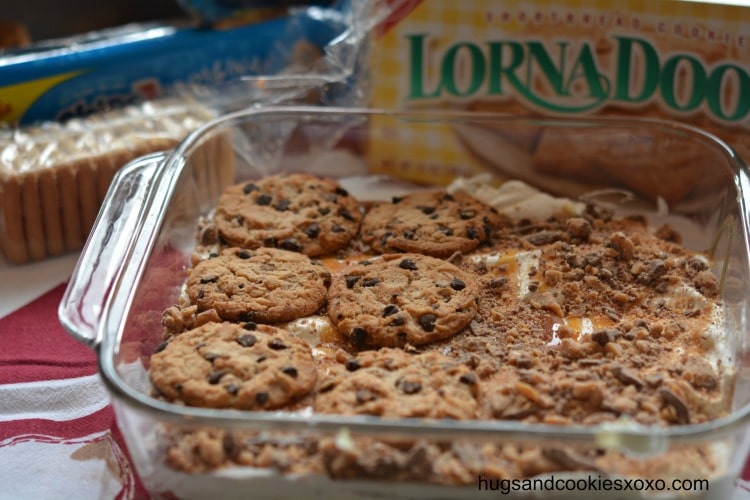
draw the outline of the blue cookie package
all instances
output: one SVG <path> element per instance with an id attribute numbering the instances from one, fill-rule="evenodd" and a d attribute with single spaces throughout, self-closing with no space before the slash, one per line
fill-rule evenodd
<path id="1" fill-rule="evenodd" d="M 65 40 L 41 43 L 24 50 L 0 53 L 0 123 L 23 125 L 51 120 L 60 121 L 167 95 L 177 87 L 198 88 L 212 88 L 243 78 L 278 74 L 287 68 L 300 43 L 322 50 L 347 28 L 341 17 L 321 9 L 311 13 L 308 9 L 291 10 L 289 15 L 253 24 L 220 29 L 198 26 L 182 26 L 170 24 L 136 24 L 93 33 Z"/>
<path id="2" fill-rule="evenodd" d="M 179 0 L 178 2 L 182 9 L 209 24 L 213 24 L 232 19 L 241 19 L 255 14 L 260 11 L 274 10 L 275 11 L 297 6 L 312 5 L 322 6 L 332 3 L 328 1 L 293 0 Z"/>

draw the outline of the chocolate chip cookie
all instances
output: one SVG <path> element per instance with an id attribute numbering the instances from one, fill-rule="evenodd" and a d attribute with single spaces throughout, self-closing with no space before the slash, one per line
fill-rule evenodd
<path id="1" fill-rule="evenodd" d="M 174 337 L 170 341 L 163 343 L 151 357 L 151 380 L 158 393 L 171 401 L 179 401 L 192 406 L 216 408 L 233 408 L 249 410 L 265 410 L 278 408 L 307 394 L 314 388 L 317 378 L 317 372 L 309 345 L 282 329 L 248 322 L 244 324 L 222 323 L 209 323 Z"/>
<path id="2" fill-rule="evenodd" d="M 231 245 L 245 248 L 276 247 L 313 256 L 326 255 L 346 246 L 358 231 L 362 217 L 358 201 L 332 179 L 324 179 L 305 174 L 279 174 L 254 182 L 248 182 L 228 187 L 219 199 L 214 218 L 219 234 L 224 241 Z"/>
<path id="3" fill-rule="evenodd" d="M 395 198 L 389 203 L 381 203 L 370 210 L 363 219 L 361 236 L 363 241 L 379 253 L 410 252 L 445 258 L 458 251 L 469 252 L 489 238 L 493 227 L 499 223 L 499 217 L 495 210 L 463 192 L 452 194 L 442 191 L 417 192 L 401 198 Z"/>
<path id="4" fill-rule="evenodd" d="M 222 319 L 234 321 L 283 322 L 312 314 L 325 303 L 330 274 L 323 266 L 300 253 L 271 248 L 243 249 L 235 247 L 223 250 L 219 256 L 201 261 L 190 271 L 186 286 L 187 294 L 192 304 L 197 305 L 199 312 L 214 309 Z"/>
<path id="5" fill-rule="evenodd" d="M 366 351 L 353 358 L 344 359 L 341 355 L 339 364 L 333 367 L 321 380 L 316 397 L 315 411 L 345 415 L 360 414 L 395 417 L 471 419 L 476 417 L 478 405 L 479 384 L 477 375 L 466 366 L 458 363 L 435 351 L 412 355 L 402 350 L 385 348 L 377 351 Z"/>
<path id="6" fill-rule="evenodd" d="M 407 343 L 419 345 L 450 337 L 469 324 L 477 310 L 478 285 L 474 278 L 448 262 L 419 254 L 390 255 L 353 265 L 333 279 L 328 295 L 328 312 L 332 321 L 343 335 L 349 337 L 357 347 L 375 346 L 386 347 L 403 346 Z"/>

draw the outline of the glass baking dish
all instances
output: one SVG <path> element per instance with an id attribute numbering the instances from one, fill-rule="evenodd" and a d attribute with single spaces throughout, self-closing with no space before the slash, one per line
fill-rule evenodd
<path id="1" fill-rule="evenodd" d="M 747 426 L 750 407 L 748 339 L 750 267 L 748 263 L 747 169 L 733 151 L 715 137 L 682 125 L 650 120 L 602 118 L 572 119 L 506 116 L 500 114 L 289 107 L 247 110 L 222 117 L 191 134 L 173 152 L 142 157 L 122 169 L 115 178 L 59 308 L 60 321 L 69 333 L 96 351 L 102 378 L 111 392 L 117 420 L 144 485 L 156 497 L 202 498 L 221 491 L 221 498 L 268 498 L 303 497 L 482 498 L 492 491 L 525 498 L 524 484 L 499 481 L 524 478 L 496 477 L 493 483 L 479 473 L 460 484 L 447 485 L 386 472 L 377 477 L 332 479 L 324 473 L 288 475 L 269 469 L 235 466 L 193 473 L 180 472 L 165 465 L 165 436 L 209 434 L 255 436 L 312 444 L 327 440 L 340 450 L 377 448 L 379 442 L 484 450 L 516 446 L 557 457 L 555 470 L 536 473 L 538 495 L 546 497 L 613 496 L 613 485 L 601 481 L 623 477 L 617 498 L 729 498 L 749 448 Z M 461 169 L 460 165 L 482 165 L 493 177 L 520 179 L 554 195 L 580 199 L 626 214 L 641 213 L 655 220 L 663 218 L 682 231 L 685 247 L 709 253 L 712 270 L 719 279 L 725 311 L 720 334 L 733 375 L 731 412 L 707 423 L 668 426 L 646 426 L 624 421 L 595 425 L 528 424 L 509 420 L 460 421 L 338 416 L 305 412 L 216 410 L 172 404 L 152 397 L 148 373 L 149 357 L 162 340 L 161 312 L 178 301 L 194 247 L 200 218 L 210 214 L 224 186 L 278 172 L 306 172 L 345 179 L 385 173 L 443 186 L 454 175 L 470 176 L 479 172 Z M 461 139 L 415 154 L 407 148 L 421 136 L 448 133 Z M 386 182 L 376 188 L 366 182 L 357 195 L 362 199 L 389 199 L 403 185 Z M 688 491 L 656 491 L 652 488 L 686 478 L 707 482 Z M 383 148 L 399 145 L 410 166 L 382 160 Z M 592 468 L 572 457 L 609 455 L 620 458 Z M 458 144 L 450 154 L 451 169 L 440 168 L 446 144 Z M 591 171 L 616 172 L 591 182 Z M 691 458 L 697 454 L 710 465 L 697 467 Z M 580 479 L 583 490 L 564 490 Z"/>

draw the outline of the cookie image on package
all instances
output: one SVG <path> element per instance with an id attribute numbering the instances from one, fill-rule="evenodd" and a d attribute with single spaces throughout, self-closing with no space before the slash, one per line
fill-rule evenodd
<path id="1" fill-rule="evenodd" d="M 186 285 L 187 294 L 192 304 L 198 305 L 198 312 L 214 309 L 221 319 L 233 321 L 252 321 L 268 323 L 288 321 L 315 313 L 325 302 L 330 274 L 323 266 L 300 253 L 270 248 L 262 248 L 254 250 L 231 248 L 224 250 L 216 257 L 201 261 L 191 270 Z"/>
<path id="2" fill-rule="evenodd" d="M 191 406 L 253 410 L 266 410 L 280 407 L 306 395 L 314 388 L 317 378 L 317 372 L 309 345 L 284 330 L 267 325 L 222 323 L 209 323 L 177 336 L 159 346 L 151 358 L 150 377 L 159 394 L 171 401 L 179 401 Z"/>
<path id="3" fill-rule="evenodd" d="M 477 308 L 478 285 L 474 278 L 448 262 L 419 254 L 403 254 L 365 261 L 347 268 L 346 272 L 336 275 L 331 284 L 328 295 L 328 314 L 338 330 L 358 347 L 376 346 L 381 347 L 397 347 L 407 344 L 420 345 L 450 337 L 469 324 L 475 315 Z"/>
<path id="4" fill-rule="evenodd" d="M 458 251 L 466 253 L 474 249 L 482 242 L 489 238 L 492 228 L 499 223 L 499 217 L 494 209 L 463 192 L 452 194 L 443 191 L 415 192 L 402 198 L 395 198 L 389 203 L 382 203 L 374 207 L 365 216 L 362 224 L 361 239 L 379 253 L 410 252 L 445 258 Z"/>
<path id="5" fill-rule="evenodd" d="M 435 351 L 412 355 L 400 349 L 386 349 L 375 351 L 366 351 L 353 358 L 342 359 L 319 382 L 315 405 L 315 412 L 347 415 L 364 414 L 387 417 L 472 419 L 477 417 L 479 386 L 478 376 L 466 366 L 458 363 Z"/>
<path id="6" fill-rule="evenodd" d="M 246 248 L 275 247 L 303 253 L 309 256 L 319 256 L 329 254 L 346 246 L 358 231 L 362 217 L 358 201 L 332 179 L 324 179 L 305 174 L 280 174 L 254 182 L 248 182 L 231 186 L 224 191 L 218 202 L 214 218 L 220 237 L 230 245 Z"/>

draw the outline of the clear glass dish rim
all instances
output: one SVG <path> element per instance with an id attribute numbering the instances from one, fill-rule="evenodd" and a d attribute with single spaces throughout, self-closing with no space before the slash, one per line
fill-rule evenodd
<path id="1" fill-rule="evenodd" d="M 619 443 L 633 449 L 694 442 L 728 436 L 745 427 L 750 420 L 750 403 L 721 418 L 704 423 L 665 427 L 647 426 L 630 423 L 587 426 L 579 425 L 528 424 L 504 420 L 474 420 L 470 421 L 403 419 L 389 419 L 371 416 L 308 415 L 278 412 L 261 412 L 191 407 L 160 401 L 126 384 L 117 372 L 114 362 L 123 324 L 116 323 L 117 334 L 108 330 L 111 320 L 113 298 L 124 293 L 132 295 L 134 289 L 124 290 L 119 276 L 98 326 L 101 341 L 95 348 L 102 380 L 116 399 L 132 408 L 149 414 L 159 421 L 201 426 L 255 430 L 312 431 L 335 433 L 345 428 L 354 433 L 449 440 L 511 438 L 515 440 L 551 440 L 589 442 L 593 439 Z M 558 125 L 630 128 L 659 127 L 675 131 L 711 144 L 722 151 L 732 168 L 737 188 L 742 195 L 738 201 L 744 229 L 743 240 L 747 251 L 749 229 L 744 187 L 750 184 L 738 181 L 740 177 L 748 178 L 746 165 L 727 143 L 710 133 L 685 124 L 650 118 L 588 117 L 545 117 L 486 112 L 390 110 L 385 109 L 289 106 L 281 107 L 252 108 L 224 115 L 199 128 L 186 137 L 158 166 L 146 201 L 148 214 L 160 221 L 164 218 L 168 197 L 158 199 L 158 192 L 172 193 L 177 172 L 185 165 L 188 151 L 216 129 L 251 120 L 275 115 L 290 119 L 306 117 L 359 116 L 366 118 L 380 116 L 398 119 L 437 121 L 495 120 L 504 123 L 532 125 Z M 136 266 L 136 283 L 142 276 L 145 259 L 138 263 L 132 261 L 132 253 L 128 252 L 123 266 Z M 133 236 L 133 241 L 142 236 L 141 225 Z M 148 255 L 152 252 L 154 242 L 150 241 Z M 149 238 L 154 239 L 155 230 Z"/>

